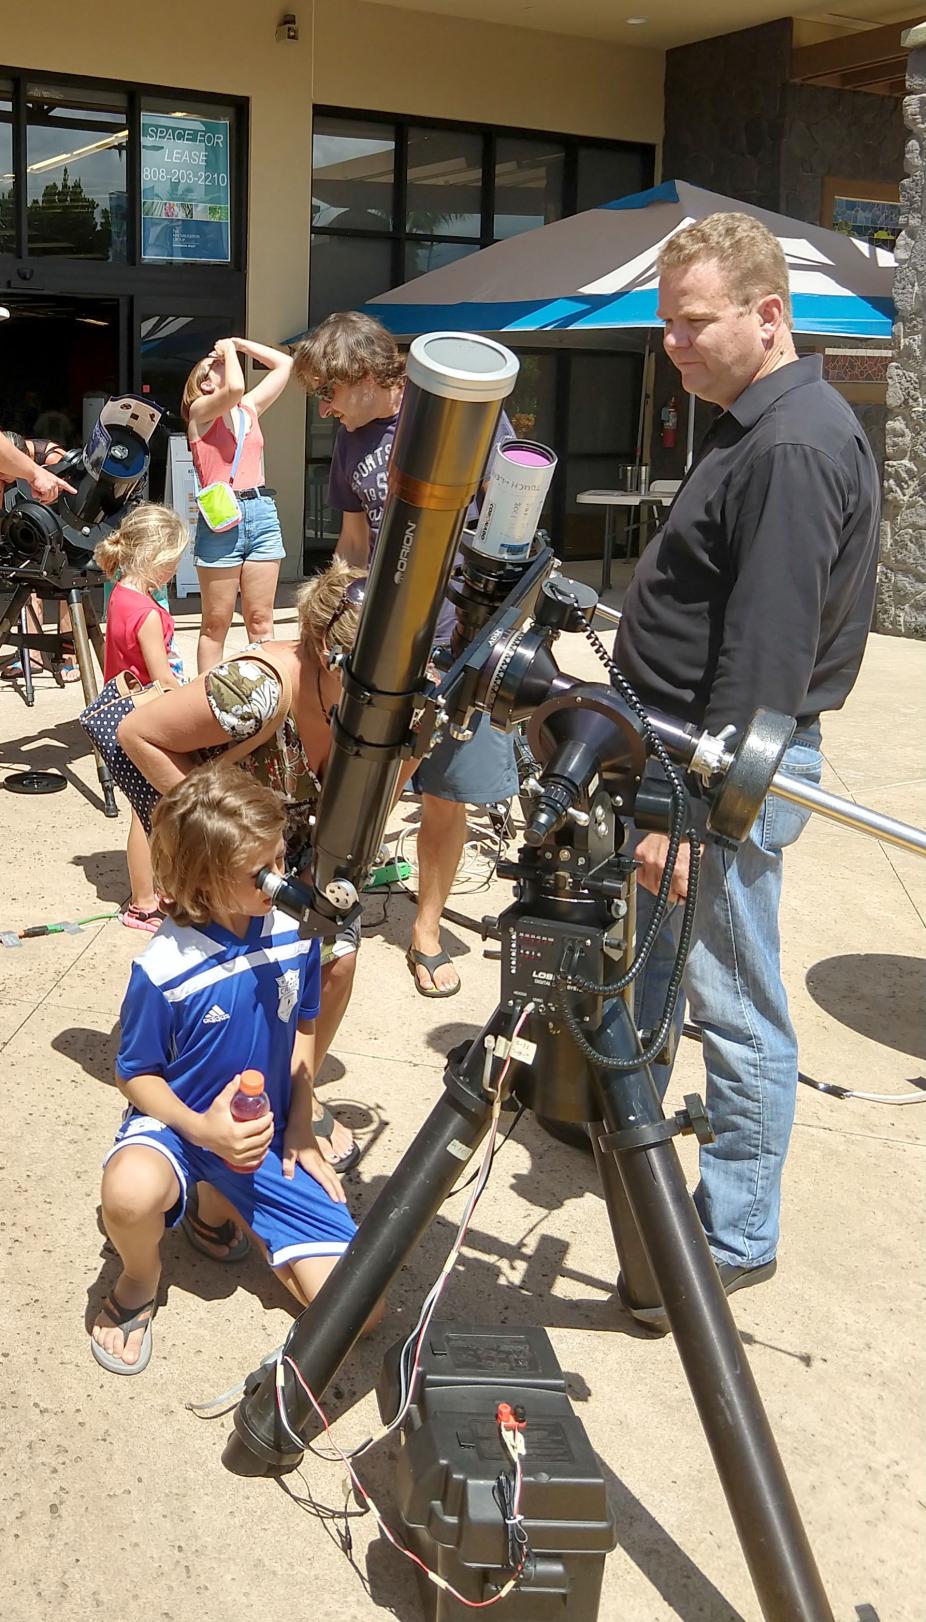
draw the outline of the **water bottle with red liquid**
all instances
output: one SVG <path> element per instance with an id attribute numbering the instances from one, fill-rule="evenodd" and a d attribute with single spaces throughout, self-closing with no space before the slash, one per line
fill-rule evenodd
<path id="1" fill-rule="evenodd" d="M 238 1089 L 230 1101 L 230 1113 L 235 1121 L 251 1121 L 259 1118 L 270 1111 L 271 1107 L 270 1101 L 265 1091 L 263 1074 L 255 1069 L 247 1069 L 240 1074 Z M 251 1173 L 243 1168 L 226 1161 L 230 1169 L 246 1175 Z"/>

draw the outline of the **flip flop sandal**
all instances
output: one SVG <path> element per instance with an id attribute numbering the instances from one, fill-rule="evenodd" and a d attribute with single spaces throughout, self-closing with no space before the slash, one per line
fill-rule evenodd
<path id="1" fill-rule="evenodd" d="M 446 965 L 452 966 L 452 961 L 446 951 L 441 951 L 435 954 L 426 954 L 410 947 L 406 954 L 406 960 L 419 994 L 426 998 L 441 999 L 455 995 L 461 990 L 461 982 L 458 975 L 456 984 L 452 987 L 442 988 L 433 983 L 435 971 L 440 967 Z M 417 966 L 424 966 L 432 980 L 432 985 L 429 989 L 422 986 L 416 972 Z"/>
<path id="2" fill-rule="evenodd" d="M 58 668 L 58 673 L 62 681 L 66 683 L 71 683 L 80 679 L 80 671 L 76 656 L 76 650 L 73 643 L 69 643 L 63 648 L 64 657 Z"/>
<path id="3" fill-rule="evenodd" d="M 165 914 L 158 908 L 146 912 L 134 906 L 129 906 L 120 913 L 120 920 L 125 927 L 131 928 L 154 934 L 165 920 Z"/>
<path id="4" fill-rule="evenodd" d="M 361 1153 L 359 1145 L 354 1141 L 349 1151 L 343 1156 L 327 1161 L 332 1169 L 339 1175 L 344 1175 L 354 1169 L 359 1162 Z M 330 1140 L 335 1129 L 336 1121 L 327 1107 L 323 1107 L 321 1115 L 312 1121 L 316 1139 L 322 1138 Z"/>
<path id="5" fill-rule="evenodd" d="M 180 1225 L 186 1237 L 193 1248 L 221 1265 L 240 1263 L 250 1253 L 251 1247 L 247 1236 L 230 1218 L 218 1225 L 209 1224 L 200 1217 L 198 1206 L 198 1197 L 194 1188 L 188 1200 Z M 228 1246 L 226 1256 L 216 1255 L 210 1245 Z"/>
<path id="6" fill-rule="evenodd" d="M 21 680 L 24 675 L 23 661 L 21 655 L 16 655 L 0 666 L 0 679 L 7 680 Z M 45 668 L 40 660 L 34 659 L 30 661 L 33 676 L 42 672 Z"/>
<path id="7" fill-rule="evenodd" d="M 152 1355 L 152 1322 L 157 1296 L 135 1309 L 124 1307 L 119 1301 L 113 1290 L 104 1300 L 101 1309 L 110 1320 L 112 1325 L 123 1330 L 124 1346 L 132 1331 L 145 1324 L 144 1334 L 137 1363 L 127 1364 L 115 1355 L 107 1352 L 92 1337 L 90 1343 L 92 1355 L 101 1367 L 108 1372 L 119 1375 L 132 1376 L 142 1373 L 147 1367 Z"/>

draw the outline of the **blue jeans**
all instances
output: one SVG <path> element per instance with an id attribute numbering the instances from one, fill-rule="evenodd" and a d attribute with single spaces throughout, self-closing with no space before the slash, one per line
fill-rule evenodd
<path id="1" fill-rule="evenodd" d="M 686 997 L 693 1021 L 701 1028 L 706 1072 L 706 1105 L 716 1141 L 700 1149 L 700 1181 L 693 1198 L 716 1261 L 751 1269 L 773 1259 L 778 1245 L 781 1179 L 794 1117 L 798 1067 L 797 1044 L 780 971 L 779 909 L 784 849 L 798 838 L 811 813 L 769 795 L 743 845 L 731 852 L 710 841 L 704 847 L 694 931 L 676 1016 L 676 1035 L 680 1035 Z M 672 907 L 636 990 L 635 1013 L 639 1028 L 648 1033 L 659 1021 L 680 927 L 682 907 Z M 797 733 L 782 761 L 782 771 L 817 783 L 822 772 L 819 726 Z M 650 919 L 655 898 L 638 888 L 638 938 Z M 653 1067 L 661 1095 L 668 1084 L 671 1066 Z"/>

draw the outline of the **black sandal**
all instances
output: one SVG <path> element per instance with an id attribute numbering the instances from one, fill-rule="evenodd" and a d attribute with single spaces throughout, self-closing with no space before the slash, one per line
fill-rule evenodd
<path id="1" fill-rule="evenodd" d="M 157 1296 L 135 1308 L 124 1307 L 112 1289 L 102 1303 L 101 1310 L 110 1320 L 112 1326 L 121 1329 L 123 1336 L 123 1351 L 131 1334 L 144 1325 L 144 1334 L 137 1361 L 133 1364 L 126 1364 L 120 1357 L 105 1350 L 91 1337 L 91 1352 L 98 1364 L 108 1372 L 128 1376 L 138 1375 L 147 1368 L 152 1352 L 152 1323 Z"/>
<path id="2" fill-rule="evenodd" d="M 234 1264 L 243 1261 L 250 1252 L 251 1246 L 247 1236 L 230 1218 L 218 1225 L 207 1223 L 199 1216 L 197 1192 L 194 1186 L 187 1201 L 187 1205 L 181 1220 L 181 1228 L 193 1248 L 220 1264 Z M 227 1246 L 227 1255 L 217 1256 L 209 1246 Z"/>

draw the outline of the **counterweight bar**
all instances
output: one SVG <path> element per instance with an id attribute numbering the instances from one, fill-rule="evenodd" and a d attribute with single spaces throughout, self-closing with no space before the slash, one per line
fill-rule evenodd
<path id="1" fill-rule="evenodd" d="M 769 790 L 776 796 L 828 818 L 837 823 L 921 856 L 926 856 L 926 832 L 850 801 L 840 798 L 817 786 L 778 771 L 773 778 Z"/>

